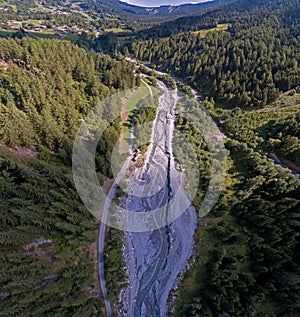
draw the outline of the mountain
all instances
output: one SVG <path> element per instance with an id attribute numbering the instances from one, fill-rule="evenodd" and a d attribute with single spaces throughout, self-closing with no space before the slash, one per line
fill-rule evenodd
<path id="1" fill-rule="evenodd" d="M 263 107 L 276 100 L 280 93 L 296 88 L 300 85 L 299 58 L 299 40 L 300 36 L 299 27 L 299 2 L 291 0 L 287 1 L 271 1 L 267 2 L 242 0 L 220 7 L 197 16 L 178 18 L 138 32 L 131 46 L 131 54 L 141 60 L 173 72 L 178 76 L 190 80 L 190 84 L 203 88 L 204 82 L 208 94 L 216 100 L 230 107 Z"/>
<path id="2" fill-rule="evenodd" d="M 158 7 L 142 7 L 134 5 L 129 4 L 118 0 L 86 0 L 82 1 L 72 0 L 67 3 L 64 1 L 58 0 L 56 1 L 50 0 L 42 2 L 45 4 L 50 5 L 55 5 L 71 7 L 77 6 L 85 10 L 90 10 L 97 11 L 100 13 L 111 13 L 121 15 L 133 16 L 137 17 L 144 16 L 168 16 L 191 15 L 197 13 L 202 10 L 219 5 L 225 3 L 233 1 L 234 0 L 214 0 L 196 4 L 187 4 L 172 6 L 174 5 L 165 5 Z"/>
<path id="3" fill-rule="evenodd" d="M 0 1 L 1 6 L 0 9 L 4 15 L 11 14 L 24 15 L 28 15 L 28 12 L 45 12 L 51 12 L 56 10 L 73 14 L 72 15 L 78 17 L 82 12 L 85 18 L 88 16 L 97 20 L 100 16 L 109 20 L 131 21 L 142 22 L 163 22 L 162 18 L 170 19 L 178 17 L 193 15 L 198 14 L 204 10 L 226 3 L 234 1 L 235 0 L 214 0 L 196 4 L 170 5 L 166 5 L 158 7 L 141 7 L 117 0 L 82 0 L 84 1 L 74 0 L 65 1 L 63 0 L 45 0 L 41 1 L 35 0 L 28 0 L 22 1 L 22 4 L 15 0 L 8 1 Z"/>
<path id="4" fill-rule="evenodd" d="M 232 2 L 232 0 L 214 0 L 206 2 L 195 4 L 190 3 L 186 4 L 173 6 L 174 5 L 165 5 L 158 7 L 140 7 L 135 5 L 131 5 L 125 2 L 117 1 L 117 7 L 123 11 L 127 13 L 137 15 L 160 16 L 171 16 L 188 15 L 192 15 L 198 13 L 204 9 L 205 9 L 229 2 Z M 110 2 L 115 2 L 114 0 Z"/>

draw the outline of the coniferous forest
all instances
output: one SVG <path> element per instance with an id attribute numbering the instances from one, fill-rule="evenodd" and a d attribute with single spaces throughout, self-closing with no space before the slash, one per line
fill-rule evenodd
<path id="1" fill-rule="evenodd" d="M 98 53 L 89 53 L 71 43 L 54 40 L 25 38 L 21 40 L 0 39 L 1 81 L 0 127 L 1 143 L 1 171 L 0 175 L 1 217 L 0 243 L 1 247 L 1 289 L 0 294 L 1 316 L 90 316 L 101 315 L 101 302 L 99 298 L 99 288 L 96 282 L 96 269 L 97 249 L 96 244 L 98 224 L 91 214 L 84 208 L 74 186 L 71 169 L 71 157 L 74 137 L 79 124 L 86 114 L 102 99 L 121 89 L 128 89 L 136 85 L 136 79 L 133 75 L 133 65 L 124 61 L 119 61 Z M 114 146 L 119 134 L 119 127 L 112 125 L 98 155 L 102 162 L 98 171 L 110 177 L 110 161 L 104 157 Z"/>
<path id="2" fill-rule="evenodd" d="M 72 153 L 74 138 L 80 124 L 88 113 L 102 100 L 118 92 L 142 85 L 140 72 L 147 73 L 149 85 L 157 86 L 154 78 L 164 80 L 172 89 L 176 85 L 174 80 L 158 74 L 153 70 L 161 70 L 184 81 L 177 87 L 191 93 L 189 86 L 201 92 L 203 107 L 208 110 L 223 134 L 227 157 L 227 174 L 221 197 L 208 215 L 198 219 L 194 250 L 188 270 L 180 276 L 178 288 L 170 295 L 177 299 L 169 301 L 170 317 L 217 316 L 297 317 L 300 310 L 300 238 L 299 234 L 300 216 L 300 6 L 298 0 L 239 0 L 204 8 L 201 12 L 184 11 L 185 17 L 146 18 L 139 23 L 131 12 L 122 13 L 117 7 L 112 12 L 108 1 L 100 2 L 83 1 L 73 17 L 34 12 L 34 18 L 49 22 L 49 28 L 59 23 L 68 26 L 88 27 L 80 36 L 61 39 L 52 34 L 35 36 L 22 29 L 11 33 L 2 29 L 0 37 L 0 316 L 106 316 L 97 273 L 97 237 L 100 224 L 86 209 L 77 194 L 72 175 Z M 201 177 L 193 203 L 196 208 L 200 206 L 209 182 L 210 159 L 207 145 L 200 132 L 184 118 L 198 112 L 199 104 L 190 100 L 189 111 L 181 104 L 175 131 L 182 132 L 193 147 L 198 158 Z M 118 306 L 119 289 L 124 285 L 124 264 L 122 258 L 122 234 L 114 229 L 108 232 L 105 257 L 109 298 L 114 308 Z M 122 128 L 122 117 L 110 124 L 99 143 L 96 154 L 97 171 L 101 185 L 112 179 L 111 154 L 126 124 L 130 124 L 130 116 Z M 26 1 L 15 11 L 16 1 L 0 1 L 3 11 L 0 22 L 5 23 L 12 19 L 24 20 L 37 4 L 52 7 L 63 5 L 60 1 Z M 155 119 L 153 109 L 144 108 L 137 116 L 137 124 Z M 63 8 L 73 14 L 71 9 L 77 2 L 72 0 Z M 109 114 L 112 108 L 107 102 L 102 112 Z M 96 36 L 91 29 L 100 26 L 101 34 Z M 153 72 L 144 67 L 136 68 L 139 64 L 151 66 Z M 137 59 L 135 64 L 126 60 L 125 56 Z M 122 104 L 118 96 L 109 101 Z M 144 138 L 147 131 L 138 131 Z"/>
<path id="3" fill-rule="evenodd" d="M 236 107 L 260 107 L 276 100 L 280 93 L 300 85 L 299 61 L 300 39 L 299 26 L 299 1 L 276 2 L 254 1 L 239 1 L 234 5 L 228 5 L 198 18 L 191 18 L 191 21 L 183 19 L 173 22 L 168 22 L 152 29 L 140 32 L 142 36 L 151 38 L 143 41 L 139 40 L 133 42 L 130 47 L 130 51 L 140 60 L 146 61 L 184 78 L 192 85 L 205 92 L 221 103 L 231 108 Z M 220 24 L 225 26 L 225 31 L 204 33 L 208 29 L 212 30 Z M 165 34 L 168 30 L 175 29 L 177 33 Z"/>

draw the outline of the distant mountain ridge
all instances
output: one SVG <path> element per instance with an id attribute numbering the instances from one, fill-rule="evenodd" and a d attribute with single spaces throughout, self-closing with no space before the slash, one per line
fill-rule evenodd
<path id="1" fill-rule="evenodd" d="M 188 15 L 195 14 L 204 9 L 219 5 L 225 3 L 231 2 L 234 0 L 214 0 L 195 4 L 191 3 L 188 3 L 180 5 L 164 5 L 157 7 L 142 7 L 134 5 L 128 4 L 128 3 L 117 0 L 117 4 L 118 8 L 127 13 L 137 15 L 157 15 L 155 16 L 163 15 L 161 16 L 168 15 Z M 114 0 L 110 2 L 115 2 Z"/>
<path id="2" fill-rule="evenodd" d="M 116 15 L 122 18 L 132 18 L 137 19 L 145 17 L 151 18 L 156 20 L 160 17 L 167 17 L 172 19 L 174 17 L 188 16 L 198 14 L 202 11 L 222 4 L 235 1 L 236 0 L 207 0 L 207 2 L 198 3 L 196 4 L 190 3 L 179 5 L 164 5 L 157 7 L 143 7 L 126 3 L 119 0 L 67 0 L 69 1 L 61 0 L 25 0 L 21 2 L 16 0 L 11 0 L 7 1 L 0 1 L 0 7 L 10 7 L 19 12 L 25 12 L 32 8 L 42 7 L 55 8 L 68 11 L 76 8 L 83 11 L 88 11 L 95 12 L 99 14 L 103 14 Z"/>
<path id="3" fill-rule="evenodd" d="M 125 2 L 118 0 L 86 0 L 81 2 L 82 3 L 80 6 L 85 9 L 93 9 L 99 12 L 108 12 L 121 15 L 142 16 L 154 17 L 157 16 L 177 16 L 190 15 L 197 14 L 203 10 L 226 3 L 235 1 L 233 0 L 214 0 L 200 3 L 196 4 L 189 3 L 180 5 L 165 5 L 158 7 L 143 7 L 129 4 Z M 63 1 L 57 1 L 61 3 Z"/>

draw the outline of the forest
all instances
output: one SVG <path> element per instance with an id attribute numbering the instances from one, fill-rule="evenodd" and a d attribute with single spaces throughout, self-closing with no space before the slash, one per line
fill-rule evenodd
<path id="1" fill-rule="evenodd" d="M 142 31 L 141 35 L 150 36 L 155 31 L 161 38 L 154 37 L 148 40 L 141 40 L 133 41 L 129 46 L 129 52 L 136 56 L 138 60 L 148 62 L 156 67 L 173 73 L 187 80 L 191 85 L 215 99 L 219 103 L 230 108 L 238 107 L 251 108 L 257 108 L 265 106 L 278 98 L 279 94 L 300 85 L 299 56 L 300 47 L 299 18 L 299 1 L 285 1 L 270 2 L 258 1 L 253 2 L 239 1 L 235 6 L 228 4 L 221 9 L 215 10 L 197 17 L 190 17 L 191 21 L 182 19 L 167 23 L 151 30 Z M 224 31 L 213 31 L 219 23 L 228 24 L 228 29 Z M 203 37 L 200 30 L 213 29 Z M 177 34 L 166 34 L 170 29 Z M 244 5 L 249 10 L 240 10 Z M 165 30 L 161 35 L 160 30 Z M 176 24 L 176 28 L 171 27 Z"/>
<path id="2" fill-rule="evenodd" d="M 225 186 L 219 201 L 207 217 L 200 218 L 195 237 L 195 247 L 189 270 L 181 275 L 178 289 L 172 295 L 176 296 L 176 304 L 170 304 L 170 316 L 220 316 L 297 317 L 300 309 L 299 271 L 300 161 L 300 69 L 300 31 L 299 27 L 300 9 L 298 0 L 255 1 L 241 0 L 206 10 L 201 14 L 160 23 L 136 23 L 120 17 L 111 24 L 104 19 L 109 12 L 90 1 L 81 9 L 104 15 L 93 22 L 93 26 L 118 27 L 124 23 L 132 30 L 121 34 L 105 33 L 96 40 L 92 33 L 82 33 L 75 41 L 29 37 L 21 31 L 15 33 L 12 38 L 0 38 L 0 262 L 0 316 L 103 316 L 103 304 L 97 279 L 97 233 L 100 225 L 84 207 L 76 191 L 71 170 L 72 150 L 75 133 L 88 112 L 101 101 L 117 92 L 140 85 L 139 71 L 148 74 L 148 83 L 155 85 L 155 77 L 167 83 L 170 88 L 176 88 L 175 81 L 166 76 L 158 75 L 123 59 L 126 55 L 175 75 L 203 94 L 202 106 L 209 111 L 223 134 L 228 159 Z M 188 103 L 190 112 L 181 104 L 175 131 L 183 133 L 193 146 L 199 162 L 200 179 L 193 203 L 198 209 L 208 186 L 210 163 L 207 145 L 200 132 L 185 119 L 200 110 L 197 102 Z M 122 233 L 112 229 L 108 234 L 105 258 L 110 301 L 117 301 L 120 289 L 124 283 L 124 264 L 122 260 Z M 121 133 L 120 117 L 109 125 L 99 143 L 96 154 L 97 173 L 101 183 L 113 177 L 110 165 L 111 154 Z M 19 13 L 9 12 L 0 17 L 2 23 L 19 15 L 26 17 L 28 8 L 34 6 L 33 1 L 24 1 Z M 136 119 L 137 124 L 153 120 L 154 108 L 142 108 Z M 73 20 L 66 17 L 57 17 L 58 23 L 85 26 L 87 21 L 78 15 Z M 150 136 L 146 130 L 138 130 L 135 135 L 142 138 Z M 190 87 L 176 83 L 178 88 L 191 94 Z M 110 103 L 102 111 L 110 118 Z M 178 157 L 188 160 L 189 153 L 178 153 Z M 35 18 L 47 19 L 47 15 L 36 14 Z M 51 6 L 62 1 L 46 1 Z M 97 52 L 104 49 L 110 55 Z M 140 149 L 145 153 L 147 143 Z M 122 102 L 117 98 L 111 102 Z"/>
<path id="3" fill-rule="evenodd" d="M 123 60 L 118 61 L 100 53 L 88 53 L 82 48 L 68 42 L 63 42 L 58 40 L 23 38 L 22 40 L 14 39 L 0 39 L 0 171 L 1 221 L 0 247 L 1 251 L 0 296 L 0 316 L 90 316 L 101 315 L 102 307 L 97 279 L 97 250 L 96 243 L 99 224 L 83 205 L 77 193 L 72 176 L 71 157 L 74 137 L 80 123 L 88 112 L 100 101 L 120 90 L 133 87 L 138 83 L 133 74 L 133 65 Z M 99 177 L 100 181 L 111 175 L 109 160 L 104 157 L 114 148 L 120 129 L 117 124 L 112 124 L 106 133 L 107 138 L 100 143 L 97 155 Z M 105 112 L 109 113 L 109 105 Z"/>
<path id="4" fill-rule="evenodd" d="M 218 203 L 208 215 L 200 220 L 195 236 L 196 244 L 193 267 L 181 277 L 183 281 L 179 288 L 177 301 L 172 316 L 298 316 L 299 307 L 299 242 L 300 192 L 299 165 L 296 171 L 277 163 L 267 155 L 275 152 L 282 160 L 286 158 L 299 164 L 299 124 L 300 94 L 295 97 L 298 101 L 297 107 L 283 109 L 278 106 L 271 112 L 254 112 L 218 109 L 213 101 L 205 100 L 201 103 L 213 113 L 215 118 L 222 122 L 222 132 L 226 134 L 225 143 L 228 160 L 227 174 L 224 188 Z M 199 160 L 200 179 L 198 192 L 193 202 L 197 209 L 200 205 L 207 187 L 209 164 L 209 160 L 205 142 L 195 127 L 185 124 L 180 118 L 176 128 L 183 132 L 193 145 Z M 291 96 L 287 95 L 282 99 L 290 102 Z"/>

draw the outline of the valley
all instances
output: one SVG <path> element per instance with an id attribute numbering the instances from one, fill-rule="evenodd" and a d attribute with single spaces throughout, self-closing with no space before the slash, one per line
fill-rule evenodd
<path id="1" fill-rule="evenodd" d="M 222 316 L 297 317 L 300 306 L 299 272 L 300 98 L 300 5 L 298 0 L 255 0 L 217 1 L 196 5 L 165 6 L 147 9 L 113 0 L 0 1 L 0 316 L 85 316 L 168 316 L 173 317 Z M 81 166 L 74 158 L 74 153 L 84 156 L 84 151 L 74 151 L 77 139 L 81 145 L 97 140 L 91 161 L 83 158 Z M 212 151 L 222 142 L 225 156 L 213 155 Z M 78 138 L 78 131 L 91 118 L 83 138 Z M 209 213 L 201 210 L 203 203 L 209 202 Z M 213 118 L 214 130 L 208 125 L 208 113 Z M 106 197 L 101 208 L 96 209 L 100 197 Z M 94 168 L 92 172 L 85 169 L 91 162 Z M 84 186 L 79 188 L 77 175 Z M 99 126 L 105 128 L 99 137 Z M 91 174 L 97 184 L 90 183 Z"/>

